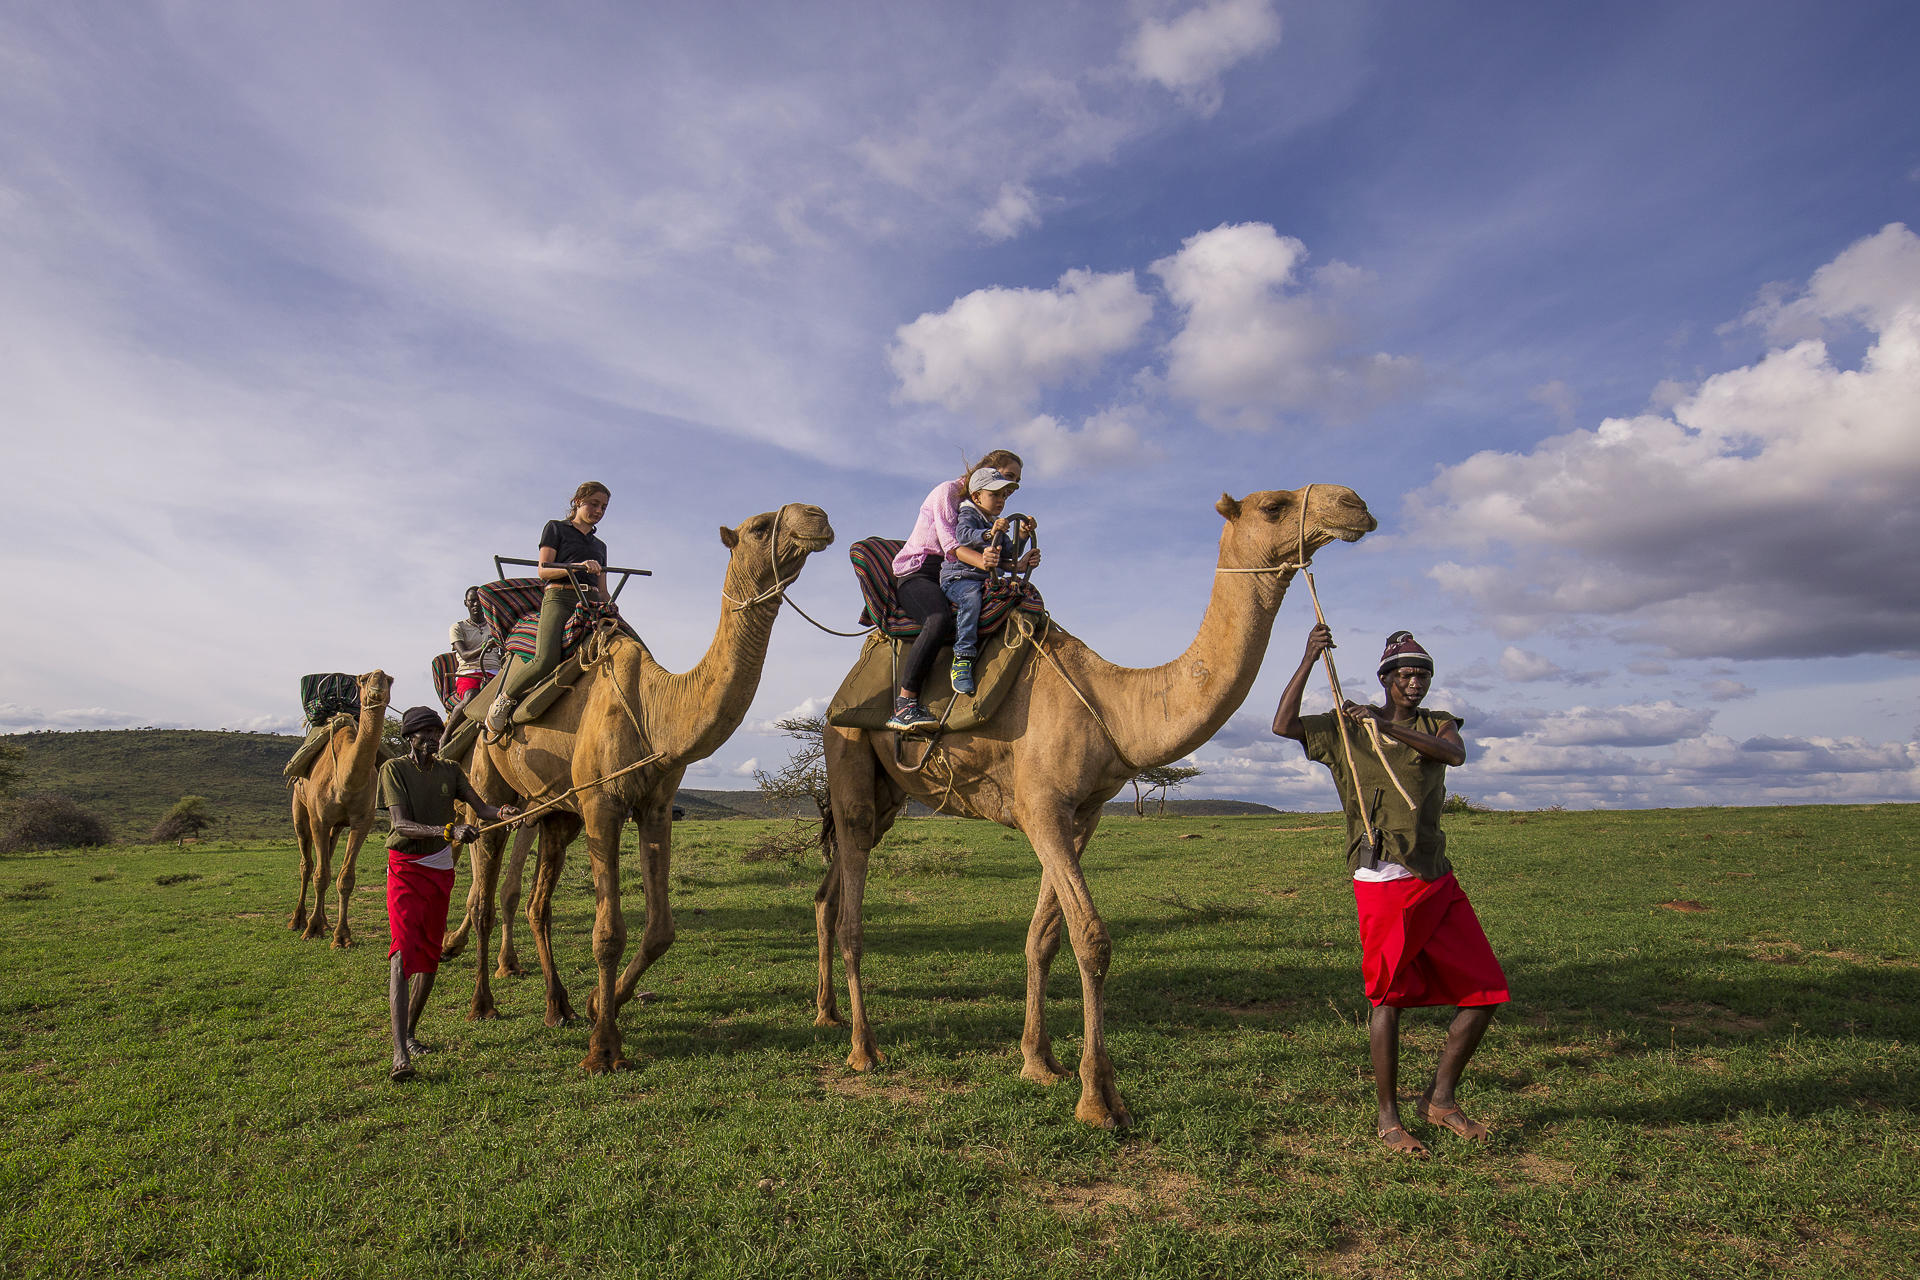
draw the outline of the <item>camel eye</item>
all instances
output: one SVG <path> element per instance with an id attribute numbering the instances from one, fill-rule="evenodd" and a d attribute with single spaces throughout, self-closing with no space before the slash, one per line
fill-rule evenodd
<path id="1" fill-rule="evenodd" d="M 1261 507 L 1262 513 L 1269 519 L 1277 519 L 1285 509 L 1286 504 L 1278 499 L 1274 499 L 1263 503 Z"/>

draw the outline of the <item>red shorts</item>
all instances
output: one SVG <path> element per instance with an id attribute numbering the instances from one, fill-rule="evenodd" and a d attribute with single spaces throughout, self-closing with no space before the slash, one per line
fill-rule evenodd
<path id="1" fill-rule="evenodd" d="M 1510 1001 L 1507 981 L 1470 904 L 1452 873 L 1430 882 L 1413 877 L 1376 883 L 1353 881 L 1363 952 L 1363 969 L 1369 1000 L 1376 1006 L 1408 1007 L 1493 1005 Z"/>
<path id="2" fill-rule="evenodd" d="M 470 695 L 477 692 L 492 678 L 490 673 L 478 675 L 460 675 L 455 678 L 454 690 L 456 699 L 463 700 Z"/>
<path id="3" fill-rule="evenodd" d="M 453 868 L 440 869 L 421 867 L 413 860 L 389 848 L 388 853 L 387 897 L 391 942 L 389 956 L 400 954 L 404 976 L 438 971 L 455 873 Z"/>

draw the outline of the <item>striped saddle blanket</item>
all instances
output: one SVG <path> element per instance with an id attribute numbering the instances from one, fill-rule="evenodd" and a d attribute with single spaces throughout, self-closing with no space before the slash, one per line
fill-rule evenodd
<path id="1" fill-rule="evenodd" d="M 865 604 L 860 620 L 861 625 L 877 626 L 881 633 L 893 639 L 917 636 L 922 625 L 900 608 L 891 564 L 904 544 L 903 540 L 875 537 L 864 538 L 850 546 L 849 555 Z M 1015 608 L 1037 614 L 1045 612 L 1039 591 L 1015 577 L 1001 576 L 988 580 L 983 596 L 978 632 L 982 638 L 997 631 Z"/>
<path id="2" fill-rule="evenodd" d="M 454 706 L 455 681 L 458 659 L 454 653 L 450 651 L 435 656 L 431 664 L 431 673 L 434 690 L 446 711 L 451 712 Z"/>
<path id="3" fill-rule="evenodd" d="M 539 612 L 546 583 L 538 578 L 512 578 L 481 585 L 478 590 L 482 615 L 505 653 L 531 659 L 536 650 Z M 570 653 L 592 628 L 603 612 L 610 611 L 617 617 L 617 607 L 608 603 L 598 606 L 579 604 L 568 618 L 562 631 L 562 653 Z M 622 622 L 621 628 L 630 635 L 636 634 Z"/>

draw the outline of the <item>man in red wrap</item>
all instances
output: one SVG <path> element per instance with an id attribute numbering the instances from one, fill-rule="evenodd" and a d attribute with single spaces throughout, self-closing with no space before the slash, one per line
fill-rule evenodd
<path id="1" fill-rule="evenodd" d="M 1506 978 L 1445 855 L 1440 816 L 1445 797 L 1445 770 L 1466 760 L 1458 717 L 1421 708 L 1435 669 L 1430 655 L 1405 631 L 1387 639 L 1378 671 L 1386 706 L 1344 705 L 1353 760 L 1350 767 L 1336 714 L 1301 716 L 1301 697 L 1312 667 L 1334 642 L 1324 623 L 1311 629 L 1301 663 L 1281 696 L 1273 725 L 1275 734 L 1302 742 L 1309 757 L 1329 767 L 1344 806 L 1348 835 L 1348 855 L 1363 947 L 1363 971 L 1371 1004 L 1370 1047 L 1376 1083 L 1378 1137 L 1397 1153 L 1424 1158 L 1428 1149 L 1404 1128 L 1398 1109 L 1399 1012 L 1404 1007 L 1457 1006 L 1434 1076 L 1415 1109 L 1418 1118 L 1469 1140 L 1485 1140 L 1487 1127 L 1465 1116 L 1455 1098 L 1456 1086 L 1499 1004 L 1509 1001 Z M 1368 725 L 1379 730 L 1377 751 Z"/>
<path id="2" fill-rule="evenodd" d="M 413 1056 L 433 1052 L 416 1038 L 417 1027 L 438 968 L 455 872 L 452 844 L 471 842 L 479 833 L 474 825 L 455 822 L 455 801 L 463 801 L 489 822 L 519 816 L 514 806 L 490 807 L 477 796 L 458 767 L 436 756 L 444 726 L 440 716 L 428 707 L 415 707 L 404 713 L 401 730 L 410 754 L 387 762 L 379 772 L 379 802 L 389 815 L 387 894 L 391 937 L 389 997 L 393 1044 L 390 1078 L 397 1083 L 414 1077 Z"/>

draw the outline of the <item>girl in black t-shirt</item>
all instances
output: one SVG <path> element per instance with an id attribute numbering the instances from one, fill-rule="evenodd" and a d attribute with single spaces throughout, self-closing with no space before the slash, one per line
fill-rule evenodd
<path id="1" fill-rule="evenodd" d="M 495 735 L 506 730 L 519 697 L 557 667 L 562 657 L 562 633 L 580 598 L 572 582 L 577 577 L 604 598 L 606 593 L 604 571 L 607 555 L 605 543 L 594 534 L 598 523 L 603 518 L 610 499 L 610 489 L 595 480 L 580 484 L 571 499 L 568 519 L 547 521 L 540 538 L 538 576 L 547 583 L 540 607 L 535 654 L 516 663 L 511 657 L 502 691 L 487 713 L 486 728 Z M 574 566 L 573 576 L 569 575 L 566 565 Z"/>

